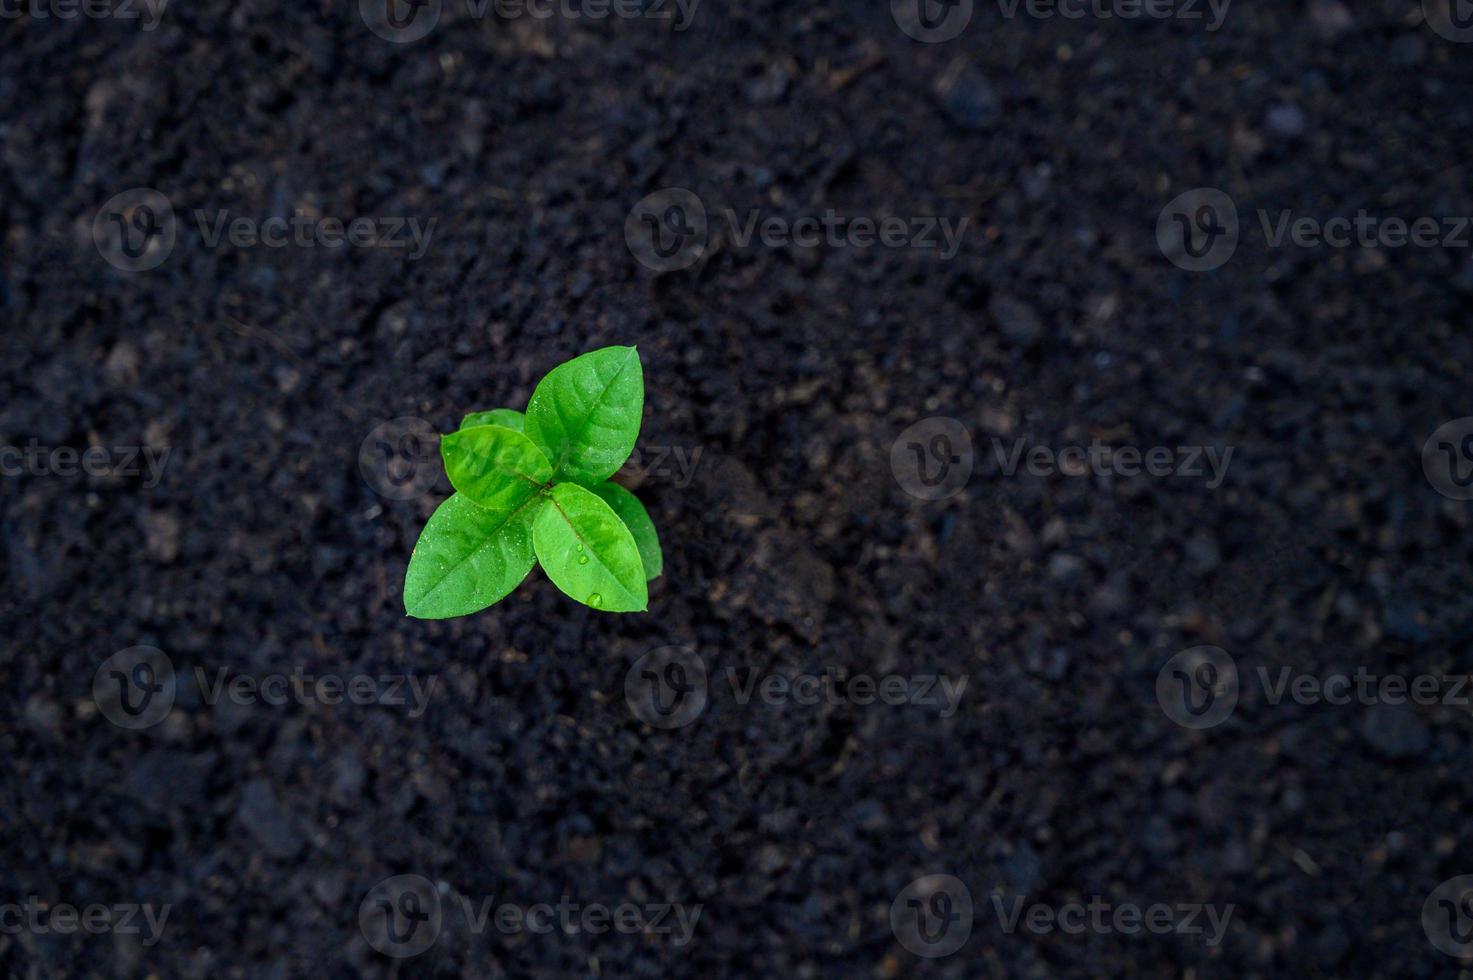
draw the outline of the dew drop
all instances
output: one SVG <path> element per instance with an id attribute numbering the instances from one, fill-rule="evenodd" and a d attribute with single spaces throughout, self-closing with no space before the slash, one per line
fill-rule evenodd
<path id="1" fill-rule="evenodd" d="M 587 603 L 589 606 L 597 608 L 602 602 L 602 595 L 596 592 L 589 595 Z"/>
<path id="2" fill-rule="evenodd" d="M 586 565 L 589 561 L 588 555 L 580 555 L 578 558 L 578 564 L 582 565 Z"/>

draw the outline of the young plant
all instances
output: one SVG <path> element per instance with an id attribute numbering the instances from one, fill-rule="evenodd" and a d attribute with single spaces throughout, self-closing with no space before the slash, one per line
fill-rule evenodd
<path id="1" fill-rule="evenodd" d="M 441 438 L 441 453 L 455 493 L 440 505 L 424 527 L 410 560 L 404 583 L 404 606 L 410 617 L 437 619 L 468 615 L 490 606 L 510 593 L 539 561 L 556 587 L 577 601 L 606 612 L 639 612 L 647 609 L 647 581 L 662 573 L 662 556 L 656 531 L 643 505 L 627 490 L 607 480 L 631 454 L 640 428 L 644 394 L 641 364 L 635 347 L 609 347 L 581 355 L 551 370 L 535 388 L 525 413 L 503 408 L 466 415 L 457 431 Z"/>

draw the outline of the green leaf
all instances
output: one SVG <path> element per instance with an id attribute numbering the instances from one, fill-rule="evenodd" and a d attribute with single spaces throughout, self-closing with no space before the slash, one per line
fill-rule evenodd
<path id="1" fill-rule="evenodd" d="M 554 478 L 592 486 L 612 475 L 631 454 L 640 428 L 644 394 L 641 364 L 635 347 L 610 347 L 584 354 L 553 369 L 538 384 L 528 404 L 526 434 L 546 453 L 554 468 Z"/>
<path id="2" fill-rule="evenodd" d="M 646 578 L 651 580 L 660 575 L 663 569 L 662 554 L 656 529 L 643 504 L 628 490 L 617 484 L 606 482 L 592 488 L 592 492 L 605 501 L 629 529 L 635 541 L 644 567 Z"/>
<path id="3" fill-rule="evenodd" d="M 633 535 L 609 505 L 592 492 L 575 484 L 557 484 L 533 523 L 533 547 L 549 578 L 571 598 L 597 609 L 614 612 L 645 611 L 648 601 L 644 568 Z"/>
<path id="4" fill-rule="evenodd" d="M 552 475 L 551 465 L 543 454 L 525 435 L 501 426 L 481 425 L 456 431 L 441 437 L 441 450 L 447 474 L 453 487 L 476 504 L 497 511 L 513 508 L 548 483 Z"/>
<path id="5" fill-rule="evenodd" d="M 464 429 L 482 425 L 496 425 L 512 429 L 518 432 L 525 432 L 525 415 L 521 412 L 512 409 L 501 408 L 493 410 L 471 413 L 465 416 L 459 428 Z"/>
<path id="6" fill-rule="evenodd" d="M 530 526 L 547 498 L 533 492 L 514 508 L 494 512 L 476 505 L 458 492 L 444 501 L 427 522 L 416 545 L 406 572 L 403 597 L 407 615 L 424 619 L 439 619 L 471 614 L 493 604 L 511 592 L 525 578 L 535 562 Z"/>

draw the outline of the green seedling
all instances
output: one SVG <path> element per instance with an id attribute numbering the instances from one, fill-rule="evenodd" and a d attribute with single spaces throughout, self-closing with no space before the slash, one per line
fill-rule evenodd
<path id="1" fill-rule="evenodd" d="M 632 453 L 641 424 L 644 392 L 641 364 L 635 347 L 608 347 L 582 355 L 551 370 L 536 387 L 524 413 L 504 408 L 467 415 L 458 430 L 441 438 L 441 453 L 454 494 L 440 505 L 425 525 L 410 560 L 404 583 L 404 606 L 410 616 L 427 619 L 449 618 L 478 612 L 510 594 L 539 561 L 553 583 L 574 600 L 605 612 L 639 612 L 648 609 L 647 581 L 661 574 L 663 563 L 657 533 L 643 505 L 627 489 L 607 481 Z"/>

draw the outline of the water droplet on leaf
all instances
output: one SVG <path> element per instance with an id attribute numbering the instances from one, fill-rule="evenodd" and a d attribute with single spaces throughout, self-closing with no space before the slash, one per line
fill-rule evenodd
<path id="1" fill-rule="evenodd" d="M 602 596 L 598 593 L 593 593 L 589 595 L 587 604 L 592 607 L 598 607 L 602 601 Z"/>

